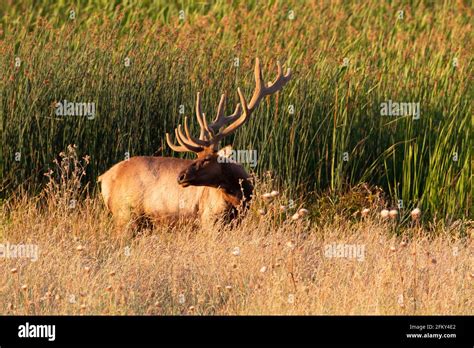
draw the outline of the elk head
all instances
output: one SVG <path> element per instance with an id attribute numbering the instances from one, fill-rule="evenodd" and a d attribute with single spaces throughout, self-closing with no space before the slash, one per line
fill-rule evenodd
<path id="1" fill-rule="evenodd" d="M 216 118 L 212 123 L 208 124 L 206 117 L 201 110 L 200 94 L 197 92 L 196 107 L 196 117 L 200 127 L 200 134 L 199 138 L 194 137 L 189 130 L 187 117 L 184 118 L 184 130 L 180 123 L 174 132 L 179 145 L 172 144 L 168 132 L 166 138 L 168 144 L 173 151 L 184 152 L 189 151 L 197 154 L 197 159 L 180 173 L 176 179 L 183 188 L 191 185 L 200 186 L 221 187 L 226 188 L 229 180 L 248 178 L 243 168 L 234 164 L 219 160 L 223 156 L 225 151 L 218 151 L 218 144 L 225 137 L 233 133 L 245 123 L 264 97 L 278 92 L 291 79 L 291 72 L 289 68 L 286 74 L 283 74 L 281 64 L 277 61 L 277 76 L 273 83 L 266 85 L 264 81 L 259 61 L 257 57 L 254 71 L 256 87 L 248 104 L 240 88 L 237 89 L 240 103 L 236 105 L 234 113 L 230 115 L 224 115 L 226 95 L 222 94 L 217 110 Z"/>

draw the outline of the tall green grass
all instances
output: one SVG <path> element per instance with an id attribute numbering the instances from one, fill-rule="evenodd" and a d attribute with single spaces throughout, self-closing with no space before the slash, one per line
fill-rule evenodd
<path id="1" fill-rule="evenodd" d="M 224 142 L 240 149 L 257 149 L 259 156 L 257 175 L 270 169 L 293 194 L 329 189 L 334 193 L 363 181 L 383 187 L 395 203 L 401 198 L 406 208 L 419 206 L 432 215 L 458 217 L 472 214 L 472 57 L 472 9 L 467 2 L 323 2 L 278 1 L 256 2 L 123 1 L 121 5 L 101 0 L 73 2 L 0 2 L 0 102 L 1 146 L 0 171 L 3 197 L 25 181 L 33 191 L 42 181 L 44 172 L 58 154 L 70 144 L 76 144 L 80 152 L 91 156 L 87 179 L 93 180 L 113 164 L 124 159 L 125 154 L 179 156 L 166 146 L 164 134 L 173 130 L 180 118 L 179 105 L 184 105 L 186 115 L 193 116 L 196 91 L 202 91 L 203 107 L 209 118 L 214 116 L 220 94 L 228 91 L 227 111 L 231 112 L 237 100 L 236 89 L 240 85 L 249 97 L 252 90 L 254 57 L 261 57 L 267 81 L 274 77 L 277 58 L 293 70 L 293 79 L 279 95 L 263 102 L 248 124 Z M 80 102 L 96 102 L 96 118 L 55 116 L 54 103 L 65 99 Z M 421 112 L 419 121 L 407 116 L 380 116 L 380 103 L 389 100 L 403 102 L 420 102 Z M 16 57 L 21 59 L 21 67 L 15 67 Z M 75 11 L 76 19 L 70 19 L 70 9 Z M 179 10 L 184 10 L 185 20 L 179 18 Z M 126 57 L 130 58 L 130 67 L 123 65 Z M 16 152 L 22 153 L 20 161 L 15 161 Z M 398 10 L 404 10 L 403 19 L 398 18 Z M 240 66 L 234 67 L 234 58 L 239 58 Z M 453 58 L 458 58 L 458 66 L 453 66 Z M 348 58 L 348 66 L 343 65 L 344 58 Z"/>

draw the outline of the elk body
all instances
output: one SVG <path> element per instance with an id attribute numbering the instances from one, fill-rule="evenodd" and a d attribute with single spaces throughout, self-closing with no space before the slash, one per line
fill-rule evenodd
<path id="1" fill-rule="evenodd" d="M 204 226 L 210 226 L 220 217 L 231 219 L 235 216 L 239 207 L 244 208 L 251 196 L 253 188 L 248 175 L 241 165 L 233 163 L 218 163 L 212 155 L 208 160 L 196 161 L 167 157 L 133 157 L 117 164 L 100 177 L 102 195 L 107 207 L 112 213 L 116 223 L 120 229 L 130 222 L 138 222 L 140 217 L 147 217 L 156 222 L 199 218 Z M 183 172 L 188 174 L 183 178 Z M 194 168 L 192 174 L 190 168 Z"/>
<path id="2" fill-rule="evenodd" d="M 241 165 L 227 160 L 223 158 L 226 151 L 218 151 L 218 144 L 226 136 L 234 132 L 245 123 L 264 97 L 276 93 L 288 82 L 291 76 L 290 70 L 283 74 L 281 66 L 278 62 L 278 73 L 275 81 L 267 86 L 264 82 L 258 58 L 255 65 L 255 79 L 256 85 L 252 98 L 248 104 L 240 89 L 238 91 L 240 101 L 232 115 L 224 116 L 225 94 L 221 96 L 215 120 L 209 124 L 201 110 L 199 92 L 196 101 L 196 117 L 201 130 L 199 138 L 192 136 L 188 127 L 187 117 L 184 121 L 184 130 L 180 123 L 174 132 L 179 145 L 173 144 L 167 132 L 166 137 L 167 143 L 174 151 L 181 152 L 191 151 L 197 155 L 195 161 L 170 157 L 150 157 L 142 156 L 134 157 L 116 164 L 99 178 L 102 196 L 106 205 L 111 212 L 118 228 L 124 227 L 131 222 L 137 221 L 143 217 L 149 218 L 153 221 L 173 221 L 181 219 L 199 219 L 204 226 L 208 226 L 223 218 L 233 219 L 240 209 L 245 209 L 251 198 L 253 188 L 249 176 Z"/>

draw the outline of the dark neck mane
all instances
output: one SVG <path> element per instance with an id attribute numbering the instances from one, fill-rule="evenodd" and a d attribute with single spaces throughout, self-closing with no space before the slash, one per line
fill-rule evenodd
<path id="1" fill-rule="evenodd" d="M 253 191 L 253 186 L 250 180 L 250 176 L 246 173 L 242 166 L 236 164 L 230 163 L 223 166 L 223 174 L 224 176 L 223 181 L 220 187 L 224 192 L 226 201 L 236 208 L 237 208 L 241 205 L 245 209 L 251 199 Z"/>

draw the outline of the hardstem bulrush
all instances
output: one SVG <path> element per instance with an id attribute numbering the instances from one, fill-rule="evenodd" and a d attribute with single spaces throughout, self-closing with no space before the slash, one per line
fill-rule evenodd
<path id="1" fill-rule="evenodd" d="M 389 215 L 390 219 L 395 220 L 398 216 L 398 210 L 394 209 L 393 209 L 389 211 Z"/>
<path id="2" fill-rule="evenodd" d="M 296 221 L 305 216 L 308 215 L 309 211 L 308 210 L 304 208 L 300 208 L 296 213 L 292 215 L 291 219 L 294 221 Z"/>
<path id="3" fill-rule="evenodd" d="M 299 220 L 301 217 L 301 215 L 297 213 L 296 213 L 290 218 L 294 221 Z"/>
<path id="4" fill-rule="evenodd" d="M 239 256 L 241 252 L 239 247 L 234 247 L 232 251 L 232 255 L 237 256 Z"/>
<path id="5" fill-rule="evenodd" d="M 419 208 L 415 208 L 415 210 L 414 208 L 410 214 L 413 221 L 415 221 L 419 220 L 419 219 L 421 215 L 421 210 Z"/>
<path id="6" fill-rule="evenodd" d="M 298 210 L 298 214 L 302 217 L 306 216 L 309 212 L 307 209 L 303 208 L 302 208 Z"/>

